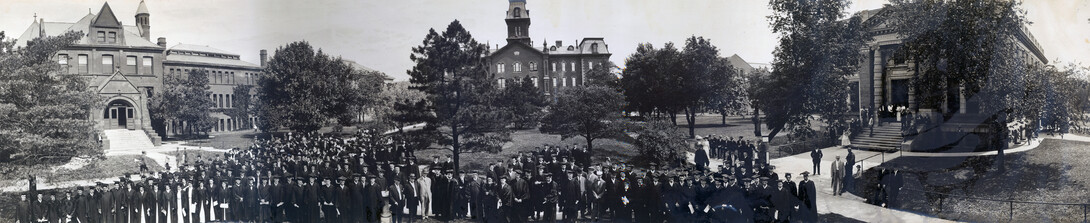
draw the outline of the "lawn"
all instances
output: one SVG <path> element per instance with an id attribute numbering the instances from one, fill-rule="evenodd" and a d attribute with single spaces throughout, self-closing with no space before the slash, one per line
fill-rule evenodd
<path id="1" fill-rule="evenodd" d="M 90 163 L 78 169 L 69 169 L 57 168 L 55 171 L 52 166 L 40 165 L 16 167 L 0 176 L 0 187 L 19 185 L 27 185 L 26 176 L 29 174 L 36 176 L 38 184 L 41 185 L 48 183 L 81 180 L 88 180 L 119 176 L 129 173 L 135 173 L 139 172 L 140 159 L 146 161 L 150 170 L 156 172 L 164 169 L 153 161 L 155 160 L 139 155 L 124 155 L 120 156 L 107 156 L 102 159 L 98 159 L 90 160 Z"/>
<path id="2" fill-rule="evenodd" d="M 1090 154 L 1090 143 L 1046 139 L 1038 148 L 1025 152 L 1006 155 L 1007 173 L 998 173 L 995 156 L 964 158 L 935 158 L 901 157 L 880 166 L 905 170 L 905 188 L 978 198 L 1057 203 L 1089 203 L 1090 195 L 1086 188 L 1090 183 Z M 896 208 L 927 214 L 958 221 L 985 222 L 1007 221 L 1011 216 L 1010 203 L 1002 202 L 941 196 L 936 194 L 909 190 L 901 192 L 902 204 Z M 1083 220 L 1083 209 L 1078 206 L 1023 204 L 1014 203 L 1013 208 L 1013 222 L 1074 222 Z M 868 185 L 873 185 L 876 177 L 876 171 L 871 170 L 864 173 L 863 181 Z"/>
<path id="3" fill-rule="evenodd" d="M 185 163 L 194 163 L 198 160 L 198 156 L 206 163 L 216 160 L 220 160 L 224 159 L 225 152 L 221 152 L 200 150 L 182 150 L 180 151 L 164 152 L 164 154 L 175 156 L 178 160 L 178 162 Z"/>
<path id="4" fill-rule="evenodd" d="M 581 137 L 577 137 L 564 140 L 558 135 L 543 134 L 536 130 L 522 130 L 511 133 L 512 141 L 505 144 L 499 153 L 478 152 L 461 154 L 460 159 L 462 166 L 469 170 L 478 169 L 482 170 L 487 168 L 488 164 L 493 162 L 506 161 L 520 152 L 525 151 L 535 151 L 546 145 L 562 146 L 575 145 L 586 145 L 586 141 Z M 632 144 L 611 139 L 600 139 L 594 141 L 594 145 L 593 158 L 594 162 L 602 162 L 607 158 L 611 158 L 615 162 L 618 160 L 627 160 L 637 155 L 637 152 Z M 452 152 L 447 149 L 443 149 L 430 148 L 415 152 L 418 158 L 430 161 L 433 155 L 443 156 L 448 155 Z"/>

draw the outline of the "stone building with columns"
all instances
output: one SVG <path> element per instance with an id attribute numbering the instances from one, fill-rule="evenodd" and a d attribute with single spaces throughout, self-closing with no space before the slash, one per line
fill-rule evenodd
<path id="1" fill-rule="evenodd" d="M 856 93 L 850 96 L 852 111 L 857 111 L 862 108 L 872 108 L 872 112 L 878 108 L 890 106 L 897 107 L 903 106 L 910 111 L 916 112 L 920 109 L 915 97 L 916 91 L 910 84 L 912 77 L 920 74 L 920 70 L 913 61 L 895 53 L 902 44 L 903 40 L 900 35 L 896 33 L 884 22 L 884 18 L 888 13 L 888 6 L 882 8 L 858 12 L 856 15 L 861 17 L 873 36 L 866 49 L 861 50 L 865 57 L 857 74 L 850 78 L 852 91 Z M 1031 32 L 1024 28 L 1015 37 L 1021 50 L 1016 56 L 1021 58 L 1028 63 L 1039 64 L 1049 63 Z M 980 104 L 976 100 L 969 98 L 962 92 L 956 97 L 951 97 L 936 111 L 950 111 L 944 113 L 978 113 Z"/>
<path id="2" fill-rule="evenodd" d="M 592 69 L 608 65 L 608 60 L 611 55 L 603 38 L 585 38 L 572 44 L 566 45 L 560 40 L 556 40 L 554 44 L 550 46 L 546 41 L 536 47 L 529 35 L 530 17 L 525 0 L 509 0 L 509 8 L 506 13 L 507 35 L 507 44 L 501 47 L 491 48 L 486 59 L 489 66 L 489 73 L 493 75 L 499 87 L 517 87 L 517 80 L 529 80 L 546 95 L 552 95 L 567 87 L 579 86 L 583 84 L 586 72 Z"/>

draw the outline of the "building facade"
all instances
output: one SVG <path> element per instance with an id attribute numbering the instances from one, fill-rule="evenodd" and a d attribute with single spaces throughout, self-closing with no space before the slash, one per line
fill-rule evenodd
<path id="1" fill-rule="evenodd" d="M 208 69 L 212 92 L 211 98 L 222 108 L 230 108 L 234 85 L 255 84 L 262 71 L 262 67 L 238 60 L 240 55 L 205 46 L 180 44 L 167 48 L 166 38 L 159 37 L 155 43 L 151 41 L 150 13 L 145 3 L 141 1 L 133 17 L 134 25 L 125 25 L 116 15 L 107 2 L 100 8 L 97 14 L 89 13 L 76 22 L 47 22 L 43 19 L 36 19 L 16 41 L 15 47 L 25 47 L 28 41 L 39 37 L 60 35 L 72 31 L 84 32 L 85 36 L 74 44 L 59 51 L 54 58 L 63 68 L 63 73 L 82 77 L 88 81 L 90 88 L 106 98 L 102 103 L 105 107 L 101 113 L 90 118 L 98 122 L 99 128 L 105 130 L 118 129 L 141 130 L 157 145 L 163 136 L 172 135 L 171 131 L 157 132 L 152 128 L 148 100 L 162 89 L 164 75 L 171 75 L 195 69 Z M 214 131 L 228 131 L 238 129 L 250 129 L 235 118 L 216 112 L 213 116 L 220 120 Z M 264 49 L 261 56 L 265 58 Z"/>
<path id="2" fill-rule="evenodd" d="M 529 11 L 526 7 L 526 0 L 510 0 L 505 20 L 507 25 L 507 44 L 490 50 L 486 60 L 489 65 L 489 71 L 497 82 L 497 86 L 502 87 L 514 86 L 521 80 L 529 80 L 545 94 L 552 95 L 567 87 L 579 86 L 584 83 L 585 73 L 589 70 L 607 65 L 611 55 L 603 38 L 584 38 L 572 45 L 564 45 L 562 41 L 557 40 L 551 47 L 547 42 L 543 43 L 537 48 L 531 40 L 528 31 L 531 23 Z"/>
<path id="3" fill-rule="evenodd" d="M 921 73 L 920 68 L 910 59 L 896 53 L 904 42 L 903 38 L 892 30 L 885 21 L 885 17 L 889 15 L 888 6 L 882 8 L 858 12 L 855 16 L 860 16 L 863 20 L 863 25 L 867 27 L 873 38 L 861 52 L 865 56 L 856 75 L 849 78 L 851 91 L 856 93 L 850 95 L 849 99 L 853 112 L 866 107 L 875 112 L 883 107 L 902 107 L 914 112 L 920 110 L 915 95 L 916 93 L 910 82 L 913 77 Z M 1040 46 L 1028 30 L 1024 26 L 1018 34 L 1014 37 L 1020 50 L 1015 56 L 1026 63 L 1041 65 L 1049 63 Z M 950 111 L 947 113 L 970 114 L 978 113 L 980 105 L 976 99 L 966 97 L 963 86 L 959 94 L 955 97 L 951 97 L 936 111 Z"/>

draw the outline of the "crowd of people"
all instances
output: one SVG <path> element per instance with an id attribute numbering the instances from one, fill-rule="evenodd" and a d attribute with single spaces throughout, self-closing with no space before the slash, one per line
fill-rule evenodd
<path id="1" fill-rule="evenodd" d="M 378 141 L 363 137 L 350 138 L 310 134 L 256 140 L 252 147 L 233 149 L 223 155 L 207 161 L 201 157 L 180 165 L 177 171 L 152 173 L 123 177 L 119 181 L 61 191 L 30 191 L 20 196 L 16 222 L 142 222 L 146 223 L 227 221 L 238 222 L 409 222 L 421 219 L 452 220 L 458 219 L 484 222 L 577 221 L 640 222 L 808 222 L 817 221 L 815 185 L 807 172 L 800 173 L 802 180 L 796 181 L 786 172 L 782 179 L 759 153 L 762 143 L 714 136 L 700 142 L 713 157 L 726 161 L 716 169 L 684 163 L 654 164 L 636 166 L 610 160 L 592 164 L 589 151 L 583 146 L 549 146 L 517 154 L 502 162 L 489 163 L 486 169 L 456 172 L 450 156 L 416 157 L 411 150 L 386 140 Z"/>

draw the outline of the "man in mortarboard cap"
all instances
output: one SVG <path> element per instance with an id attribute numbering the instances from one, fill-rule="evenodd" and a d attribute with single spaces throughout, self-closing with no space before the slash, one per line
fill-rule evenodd
<path id="1" fill-rule="evenodd" d="M 800 199 L 804 205 L 805 209 L 800 205 L 800 217 L 803 217 L 803 221 L 808 222 L 812 222 L 817 220 L 816 203 L 816 187 L 813 181 L 810 181 L 809 178 L 810 173 L 807 171 L 802 172 L 803 180 L 799 182 L 799 191 L 798 195 Z"/>

